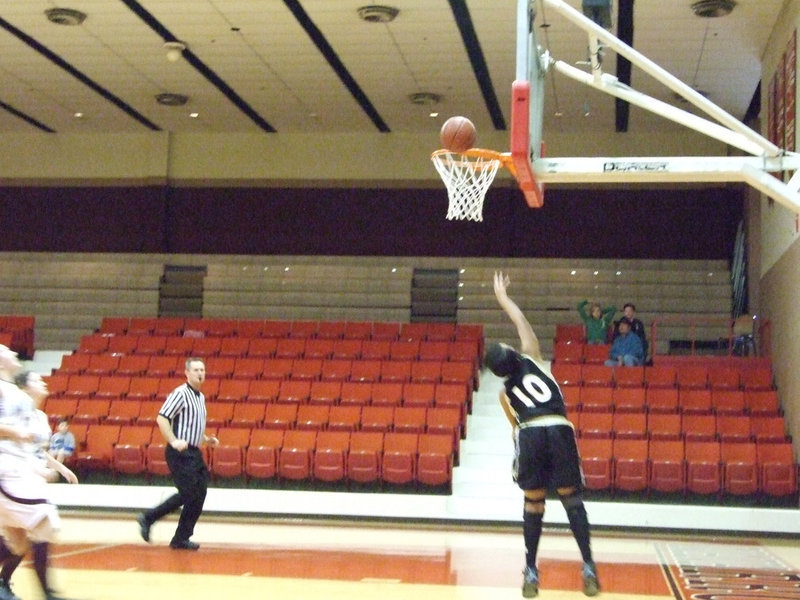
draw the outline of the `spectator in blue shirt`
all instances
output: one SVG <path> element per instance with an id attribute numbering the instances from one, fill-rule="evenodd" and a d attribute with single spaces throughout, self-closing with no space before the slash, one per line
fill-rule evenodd
<path id="1" fill-rule="evenodd" d="M 609 359 L 604 362 L 609 366 L 641 366 L 644 362 L 644 351 L 641 340 L 638 335 L 631 333 L 630 323 L 625 319 L 621 319 L 618 325 L 618 330 L 619 334 L 614 340 L 610 349 L 609 355 Z"/>

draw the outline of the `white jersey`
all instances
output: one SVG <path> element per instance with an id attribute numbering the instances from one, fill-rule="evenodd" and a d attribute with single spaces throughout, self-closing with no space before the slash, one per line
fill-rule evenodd
<path id="1" fill-rule="evenodd" d="M 0 380 L 0 424 L 19 428 L 32 432 L 38 430 L 36 413 L 32 399 L 15 384 Z M 27 457 L 36 451 L 36 444 L 26 443 L 20 443 L 16 441 L 7 439 L 0 439 L 0 453 L 12 454 L 21 457 Z"/>

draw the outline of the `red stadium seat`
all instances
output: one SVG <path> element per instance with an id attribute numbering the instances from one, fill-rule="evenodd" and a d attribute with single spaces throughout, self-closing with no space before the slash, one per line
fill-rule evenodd
<path id="1" fill-rule="evenodd" d="M 264 368 L 264 358 L 244 357 L 239 357 L 235 359 L 233 372 L 230 376 L 234 379 L 244 379 L 249 380 L 261 378 Z"/>
<path id="2" fill-rule="evenodd" d="M 110 400 L 106 398 L 102 399 L 94 398 L 83 398 L 78 401 L 74 414 L 70 420 L 75 423 L 98 424 L 104 421 L 109 412 Z"/>
<path id="3" fill-rule="evenodd" d="M 296 421 L 298 404 L 279 404 L 275 403 L 266 405 L 264 417 L 264 427 L 272 429 L 289 429 L 293 427 Z"/>
<path id="4" fill-rule="evenodd" d="M 612 401 L 617 412 L 644 412 L 646 408 L 646 392 L 644 387 L 615 387 L 612 393 Z"/>
<path id="5" fill-rule="evenodd" d="M 249 382 L 247 395 L 244 399 L 245 402 L 265 404 L 275 402 L 279 394 L 281 381 L 277 380 L 265 379 L 267 380 L 253 380 Z"/>
<path id="6" fill-rule="evenodd" d="M 697 365 L 683 365 L 676 370 L 676 380 L 678 388 L 706 388 L 708 385 L 708 367 Z"/>
<path id="7" fill-rule="evenodd" d="M 761 488 L 764 494 L 771 496 L 794 496 L 797 492 L 797 468 L 791 443 L 781 443 L 779 444 L 757 444 L 757 457 L 760 473 Z"/>
<path id="8" fill-rule="evenodd" d="M 372 392 L 372 383 L 364 382 L 343 382 L 341 386 L 341 390 L 340 405 L 351 405 L 364 406 L 370 404 Z"/>
<path id="9" fill-rule="evenodd" d="M 304 355 L 304 358 L 309 359 L 328 359 L 333 356 L 334 344 L 334 339 L 326 338 L 322 338 L 320 339 L 310 339 L 306 340 Z"/>
<path id="10" fill-rule="evenodd" d="M 106 356 L 102 354 L 75 353 L 71 354 L 66 354 L 61 357 L 61 362 L 57 371 L 59 375 L 74 375 L 83 374 L 86 369 L 89 365 L 91 358 L 95 356 Z"/>
<path id="11" fill-rule="evenodd" d="M 139 400 L 127 399 L 115 399 L 110 402 L 109 410 L 104 422 L 108 424 L 128 425 L 134 423 L 138 417 L 141 409 L 141 403 Z"/>
<path id="12" fill-rule="evenodd" d="M 752 438 L 750 416 L 746 415 L 731 415 L 717 414 L 716 421 L 717 436 L 719 440 L 724 443 L 737 442 L 749 442 Z"/>
<path id="13" fill-rule="evenodd" d="M 613 447 L 611 438 L 580 438 L 578 443 L 586 488 L 593 490 L 607 490 L 612 488 L 613 482 Z"/>
<path id="14" fill-rule="evenodd" d="M 328 422 L 328 430 L 355 431 L 360 428 L 361 416 L 361 407 L 357 405 L 341 405 L 330 407 Z"/>
<path id="15" fill-rule="evenodd" d="M 224 403 L 229 406 L 231 411 L 228 425 L 233 428 L 252 429 L 258 428 L 262 426 L 266 418 L 265 413 L 267 405 L 260 403 L 235 403 L 237 404 Z"/>
<path id="16" fill-rule="evenodd" d="M 650 465 L 649 488 L 654 491 L 666 493 L 684 492 L 686 472 L 684 458 L 684 445 L 682 441 L 672 440 L 659 440 L 651 439 L 649 446 L 649 457 Z"/>
<path id="17" fill-rule="evenodd" d="M 327 426 L 329 418 L 330 406 L 306 404 L 299 406 L 295 426 L 296 429 L 307 429 L 319 431 L 324 430 Z"/>
<path id="18" fill-rule="evenodd" d="M 264 332 L 264 320 L 244 319 L 237 322 L 236 335 L 242 338 L 254 339 L 262 337 Z"/>
<path id="19" fill-rule="evenodd" d="M 679 413 L 650 413 L 647 417 L 648 436 L 651 440 L 674 441 L 683 440 L 682 418 Z"/>
<path id="20" fill-rule="evenodd" d="M 350 433 L 345 431 L 319 431 L 317 436 L 313 462 L 313 475 L 314 479 L 328 482 L 345 480 L 347 474 L 347 457 L 350 444 Z"/>
<path id="21" fill-rule="evenodd" d="M 759 471 L 757 462 L 756 447 L 755 443 L 730 442 L 732 443 L 721 442 L 721 457 L 723 469 L 723 491 L 728 494 L 737 495 L 749 495 L 756 494 L 759 490 Z"/>
<path id="22" fill-rule="evenodd" d="M 384 434 L 380 432 L 355 432 L 351 434 L 348 458 L 347 476 L 350 481 L 361 483 L 375 482 L 381 478 L 381 472 L 384 442 Z"/>
<path id="23" fill-rule="evenodd" d="M 583 363 L 584 347 L 583 343 L 576 342 L 567 340 L 568 341 L 558 341 L 554 343 L 553 356 L 553 363 Z"/>
<path id="24" fill-rule="evenodd" d="M 649 474 L 648 451 L 648 441 L 644 439 L 615 439 L 613 444 L 614 468 L 613 489 L 629 492 L 644 491 L 648 486 Z"/>
<path id="25" fill-rule="evenodd" d="M 285 432 L 282 446 L 278 455 L 278 474 L 281 479 L 301 480 L 310 478 L 312 473 L 312 464 L 316 440 L 317 432 L 312 430 L 290 430 Z"/>
<path id="26" fill-rule="evenodd" d="M 331 380 L 344 381 L 349 379 L 351 374 L 352 364 L 352 360 L 336 359 L 323 360 L 321 375 L 321 380 Z"/>
<path id="27" fill-rule="evenodd" d="M 323 321 L 319 323 L 317 331 L 317 339 L 329 339 L 333 340 L 342 338 L 344 336 L 345 328 L 345 321 Z"/>
<path id="28" fill-rule="evenodd" d="M 340 381 L 314 381 L 311 385 L 309 400 L 309 404 L 324 405 L 334 405 L 338 403 L 341 396 L 341 387 L 342 385 Z"/>
<path id="29" fill-rule="evenodd" d="M 454 460 L 454 450 L 452 437 L 446 435 L 428 434 L 421 434 L 418 440 L 418 453 L 416 469 L 416 481 L 424 485 L 439 486 L 451 483 Z"/>
<path id="30" fill-rule="evenodd" d="M 136 376 L 141 376 L 147 373 L 151 356 L 138 355 L 126 355 L 119 357 L 119 362 L 115 373 L 116 375 L 133 377 Z"/>
<path id="31" fill-rule="evenodd" d="M 387 433 L 384 437 L 384 442 L 381 477 L 382 481 L 393 484 L 405 484 L 413 482 L 415 478 L 418 448 L 418 434 L 410 433 Z"/>
<path id="32" fill-rule="evenodd" d="M 722 488 L 722 478 L 720 446 L 719 442 L 685 442 L 686 476 L 686 489 L 690 492 L 704 495 L 719 494 Z"/>
<path id="33" fill-rule="evenodd" d="M 398 406 L 404 401 L 404 384 L 397 382 L 377 382 L 372 384 L 371 391 L 371 397 L 370 404 L 374 406 Z"/>
<path id="34" fill-rule="evenodd" d="M 245 478 L 270 479 L 277 475 L 277 455 L 283 443 L 284 430 L 257 429 L 252 431 L 249 445 L 246 451 L 244 470 Z"/>
<path id="35" fill-rule="evenodd" d="M 275 358 L 280 359 L 293 359 L 302 358 L 304 354 L 306 341 L 305 338 L 286 338 L 284 339 L 279 339 L 277 342 L 275 354 Z"/>
<path id="36" fill-rule="evenodd" d="M 672 388 L 676 386 L 677 378 L 676 370 L 674 366 L 662 365 L 645 366 L 645 385 L 649 388 Z"/>

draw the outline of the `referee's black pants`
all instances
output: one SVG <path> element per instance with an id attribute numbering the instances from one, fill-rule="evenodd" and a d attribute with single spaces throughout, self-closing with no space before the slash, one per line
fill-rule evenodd
<path id="1" fill-rule="evenodd" d="M 194 534 L 194 527 L 201 514 L 206 496 L 209 477 L 209 472 L 204 460 L 202 452 L 199 447 L 191 446 L 181 453 L 167 444 L 165 452 L 165 457 L 178 493 L 171 496 L 163 502 L 145 514 L 145 518 L 150 524 L 183 506 L 172 542 L 180 542 L 188 540 Z"/>

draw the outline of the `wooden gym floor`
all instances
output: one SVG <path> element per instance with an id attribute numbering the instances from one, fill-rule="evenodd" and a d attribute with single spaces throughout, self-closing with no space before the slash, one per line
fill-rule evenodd
<path id="1" fill-rule="evenodd" d="M 51 567 L 54 586 L 67 597 L 88 600 L 171 600 L 178 598 L 266 598 L 346 600 L 429 600 L 519 599 L 524 553 L 520 531 L 514 526 L 417 526 L 327 520 L 227 518 L 203 515 L 193 539 L 202 545 L 198 552 L 172 551 L 167 544 L 175 525 L 174 517 L 153 526 L 153 545 L 145 544 L 139 537 L 134 513 L 101 513 L 78 511 L 65 513 L 59 542 L 53 547 Z M 602 531 L 594 533 L 593 546 L 603 589 L 601 597 L 610 600 L 650 600 L 672 598 L 681 600 L 800 599 L 800 549 L 795 539 L 661 535 Z M 542 577 L 540 599 L 581 599 L 578 550 L 568 530 L 547 528 L 542 539 L 539 564 Z M 25 600 L 41 597 L 29 564 L 25 562 L 12 581 L 14 592 Z"/>

